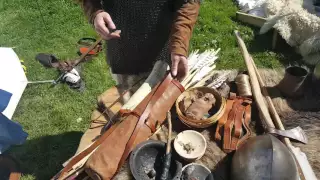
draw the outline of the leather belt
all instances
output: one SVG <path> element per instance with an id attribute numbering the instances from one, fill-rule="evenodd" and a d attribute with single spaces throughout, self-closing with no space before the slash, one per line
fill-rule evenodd
<path id="1" fill-rule="evenodd" d="M 222 134 L 222 128 L 225 124 L 227 120 L 230 110 L 231 111 L 233 103 L 234 103 L 234 100 L 231 99 L 227 101 L 226 109 L 224 114 L 223 115 L 219 120 L 217 125 L 217 129 L 215 135 L 215 139 L 219 141 L 221 141 L 222 140 L 222 136 L 219 134 Z"/>

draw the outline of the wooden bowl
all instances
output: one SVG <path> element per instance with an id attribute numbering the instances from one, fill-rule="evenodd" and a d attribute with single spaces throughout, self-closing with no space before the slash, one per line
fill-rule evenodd
<path id="1" fill-rule="evenodd" d="M 177 135 L 174 141 L 174 148 L 175 150 L 179 155 L 181 157 L 185 160 L 189 162 L 191 162 L 199 159 L 204 155 L 207 145 L 206 141 L 203 135 L 196 131 L 192 130 L 187 130 L 183 131 Z"/>
<path id="2" fill-rule="evenodd" d="M 220 93 L 216 90 L 212 88 L 206 87 L 194 87 L 196 88 L 191 88 L 187 90 L 178 97 L 175 104 L 178 117 L 183 123 L 190 127 L 199 128 L 206 128 L 212 125 L 218 121 L 222 116 L 225 110 L 226 106 L 226 99 L 220 95 Z M 180 105 L 185 97 L 190 97 L 190 92 L 195 90 L 199 91 L 203 93 L 211 93 L 215 96 L 216 101 L 215 105 L 210 109 L 209 114 L 212 114 L 209 118 L 201 120 L 189 118 L 185 116 L 181 109 Z"/>

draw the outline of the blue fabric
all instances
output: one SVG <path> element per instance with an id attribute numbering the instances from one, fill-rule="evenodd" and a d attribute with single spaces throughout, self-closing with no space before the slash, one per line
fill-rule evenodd
<path id="1" fill-rule="evenodd" d="M 6 108 L 11 98 L 12 94 L 13 93 L 10 93 L 4 90 L 0 89 L 0 112 L 3 112 Z"/>
<path id="2" fill-rule="evenodd" d="M 19 123 L 12 121 L 6 117 L 6 116 L 1 113 L 0 114 L 0 154 L 10 146 L 13 145 L 19 145 L 23 144 L 26 140 L 28 136 L 28 134 L 27 133 L 23 131 L 22 127 Z"/>
<path id="3" fill-rule="evenodd" d="M 6 91 L 0 89 L 0 154 L 1 154 L 6 150 L 12 145 L 19 145 L 23 144 L 26 140 L 28 136 L 28 134 L 27 133 L 23 131 L 22 127 L 19 123 L 12 121 L 5 116 L 1 112 L 3 112 L 6 108 L 11 98 L 12 94 Z"/>

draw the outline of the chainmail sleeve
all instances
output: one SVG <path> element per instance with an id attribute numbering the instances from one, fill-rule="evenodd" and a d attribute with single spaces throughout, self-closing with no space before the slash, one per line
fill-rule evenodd
<path id="1" fill-rule="evenodd" d="M 80 2 L 85 14 L 88 19 L 89 23 L 93 24 L 94 19 L 96 15 L 100 12 L 103 12 L 103 9 L 101 0 L 80 0 Z"/>

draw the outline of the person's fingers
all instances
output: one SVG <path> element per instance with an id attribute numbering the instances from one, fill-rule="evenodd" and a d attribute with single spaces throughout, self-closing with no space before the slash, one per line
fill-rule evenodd
<path id="1" fill-rule="evenodd" d="M 98 26 L 96 30 L 102 37 L 103 39 L 107 40 L 116 38 L 120 38 L 120 35 L 121 31 L 119 30 L 117 30 L 111 33 L 110 32 L 108 29 L 106 30 L 102 28 L 101 28 Z M 106 32 L 107 30 L 107 34 Z"/>
<path id="2" fill-rule="evenodd" d="M 105 21 L 104 22 L 103 18 L 98 18 L 96 21 L 95 27 L 97 31 L 98 31 L 102 34 L 100 35 L 108 36 L 109 32 L 109 30 L 106 26 Z"/>
<path id="3" fill-rule="evenodd" d="M 173 76 L 177 76 L 178 67 L 179 61 L 180 60 L 179 57 L 180 56 L 172 55 L 171 58 L 172 63 L 171 72 Z"/>
<path id="4" fill-rule="evenodd" d="M 104 12 L 102 12 L 98 14 L 94 20 L 94 23 L 95 29 L 100 36 L 105 40 L 107 40 L 115 38 L 120 38 L 120 35 L 121 31 L 119 30 L 115 30 L 117 31 L 111 32 L 111 31 L 116 29 L 116 27 L 111 17 L 108 13 Z"/>
<path id="5" fill-rule="evenodd" d="M 108 28 L 112 30 L 116 29 L 116 27 L 110 15 L 106 13 L 106 14 L 103 15 L 103 18 Z"/>
<path id="6" fill-rule="evenodd" d="M 116 38 L 120 38 L 120 35 L 121 31 L 119 30 L 117 30 L 113 32 L 108 35 L 111 39 Z"/>

